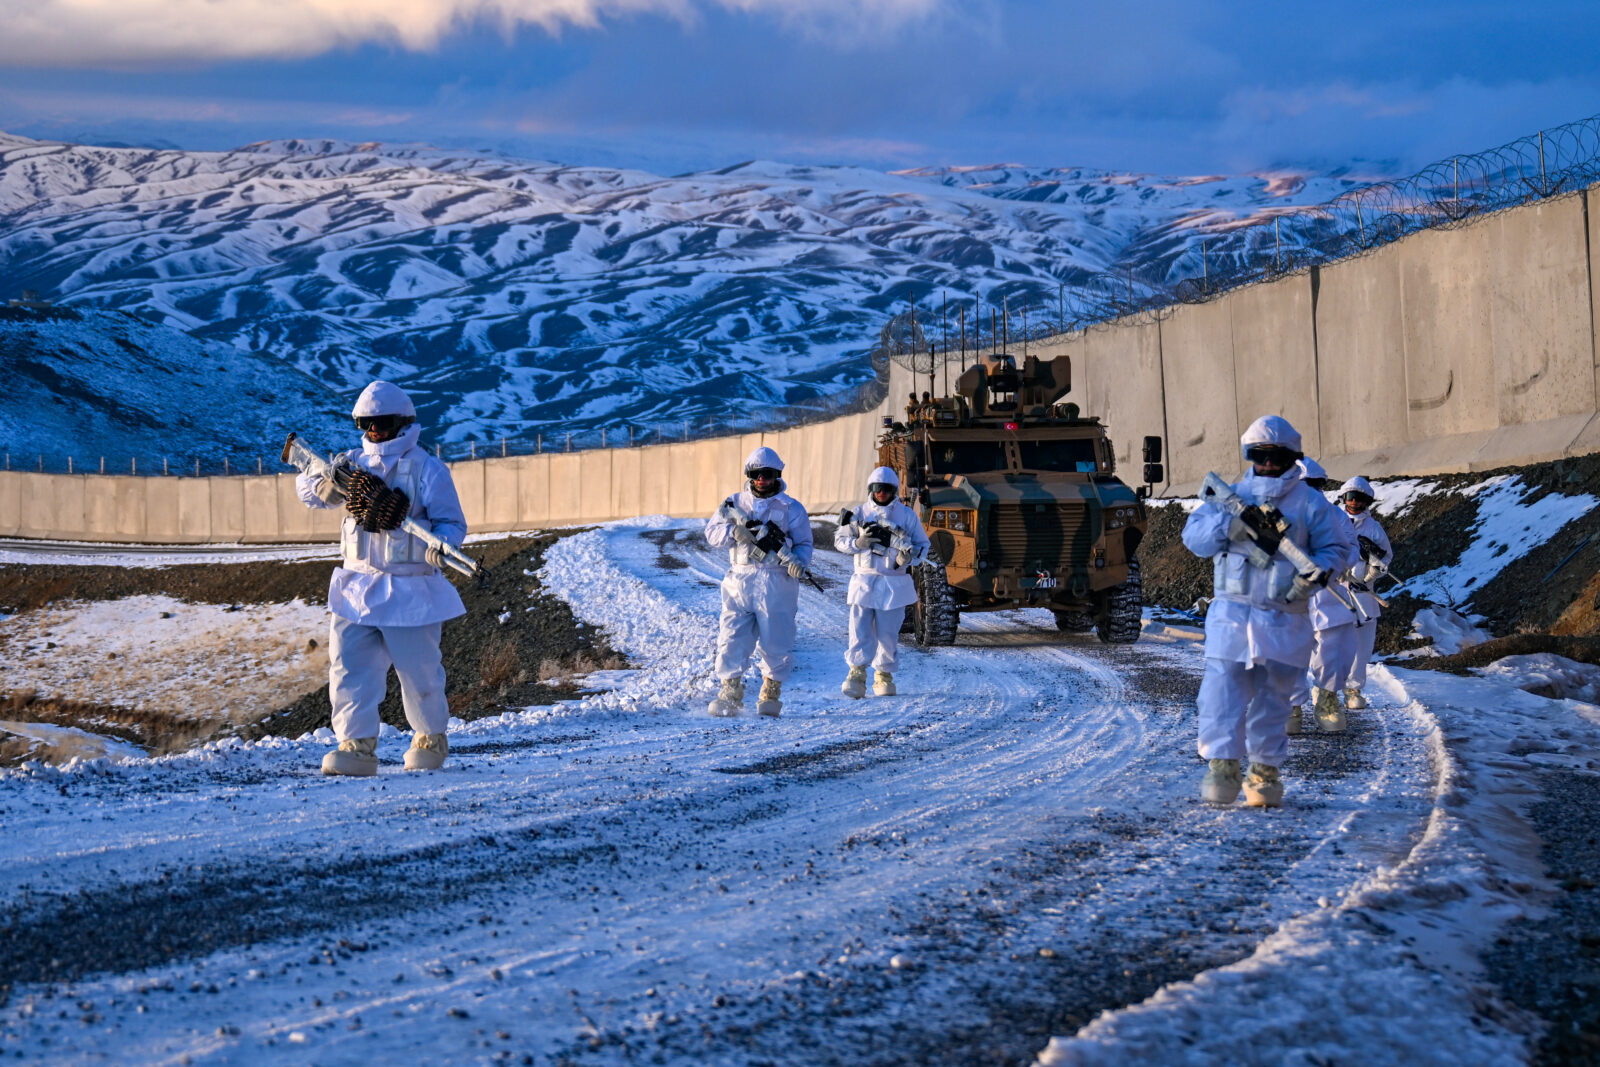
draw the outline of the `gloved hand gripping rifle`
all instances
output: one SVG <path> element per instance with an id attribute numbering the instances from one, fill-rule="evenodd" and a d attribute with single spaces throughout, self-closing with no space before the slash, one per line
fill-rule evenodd
<path id="1" fill-rule="evenodd" d="M 1231 517 L 1230 539 L 1241 546 L 1249 562 L 1258 569 L 1270 566 L 1275 555 L 1280 555 L 1296 569 L 1296 579 L 1286 599 L 1291 602 L 1308 597 L 1318 588 L 1327 587 L 1341 603 L 1360 618 L 1365 616 L 1353 598 L 1348 599 L 1329 581 L 1331 572 L 1317 566 L 1288 536 L 1291 525 L 1276 508 L 1251 505 L 1233 491 L 1230 485 L 1214 472 L 1209 472 L 1203 481 L 1200 497 L 1203 502 L 1210 502 Z"/>
<path id="2" fill-rule="evenodd" d="M 292 465 L 303 473 L 319 476 L 334 486 L 338 498 L 345 501 L 349 499 L 357 472 L 342 460 L 325 459 L 300 440 L 295 433 L 290 433 L 286 439 L 281 456 L 282 462 Z M 398 528 L 417 538 L 437 552 L 444 564 L 467 576 L 481 581 L 483 577 L 479 564 L 456 547 L 451 545 L 408 516 L 400 522 Z"/>
<path id="3" fill-rule="evenodd" d="M 823 591 L 822 587 L 806 566 L 790 550 L 787 535 L 773 523 L 758 521 L 738 507 L 730 496 L 718 510 L 718 516 L 731 523 L 735 540 L 746 546 L 751 559 L 758 562 L 764 559 L 771 551 L 775 551 L 778 561 L 792 577 L 809 581 L 819 591 Z M 776 543 L 776 549 L 765 547 Z"/>
<path id="4" fill-rule="evenodd" d="M 841 512 L 839 524 L 849 529 L 852 538 L 858 540 L 863 536 L 870 536 L 874 542 L 870 549 L 871 554 L 887 557 L 893 551 L 895 567 L 910 567 L 926 562 L 926 551 L 912 541 L 905 529 L 891 524 L 875 521 L 864 523 L 858 522 L 854 513 L 847 509 Z"/>
<path id="5" fill-rule="evenodd" d="M 1376 595 L 1376 583 L 1384 577 L 1397 584 L 1391 588 L 1390 593 L 1401 586 L 1405 585 L 1407 580 L 1401 579 L 1394 575 L 1390 569 L 1381 546 L 1372 539 L 1364 535 L 1357 535 L 1362 559 L 1368 566 L 1367 583 L 1372 587 L 1371 591 Z"/>

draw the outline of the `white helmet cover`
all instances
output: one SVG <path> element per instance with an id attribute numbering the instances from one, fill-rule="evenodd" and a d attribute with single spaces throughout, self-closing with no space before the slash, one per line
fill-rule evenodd
<path id="1" fill-rule="evenodd" d="M 1295 452 L 1302 452 L 1302 436 L 1283 416 L 1273 415 L 1264 415 L 1253 421 L 1240 438 L 1241 456 L 1253 445 L 1270 445 L 1286 448 Z"/>
<path id="2" fill-rule="evenodd" d="M 1295 463 L 1300 470 L 1303 479 L 1324 479 L 1328 478 L 1327 472 L 1315 459 L 1308 457 L 1303 457 Z"/>
<path id="3" fill-rule="evenodd" d="M 771 468 L 781 472 L 784 468 L 784 464 L 776 451 L 769 447 L 763 446 L 756 449 L 749 454 L 744 462 L 743 470 L 747 472 L 753 470 L 763 468 Z"/>
<path id="4" fill-rule="evenodd" d="M 1350 492 L 1357 492 L 1371 499 L 1375 499 L 1376 495 L 1370 482 L 1363 476 L 1355 476 L 1344 483 L 1340 488 L 1340 497 Z"/>
<path id="5" fill-rule="evenodd" d="M 881 466 L 873 470 L 868 478 L 869 491 L 873 484 L 888 484 L 898 489 L 900 482 L 896 473 L 891 467 Z"/>
<path id="6" fill-rule="evenodd" d="M 387 381 L 377 380 L 369 384 L 357 399 L 352 412 L 353 417 L 385 415 L 397 415 L 415 418 L 416 412 L 413 403 L 401 388 Z"/>

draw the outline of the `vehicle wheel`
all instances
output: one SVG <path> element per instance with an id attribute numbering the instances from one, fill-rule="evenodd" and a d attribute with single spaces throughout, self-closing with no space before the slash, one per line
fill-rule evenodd
<path id="1" fill-rule="evenodd" d="M 1129 559 L 1129 573 L 1124 581 L 1108 591 L 1103 607 L 1095 621 L 1096 632 L 1101 641 L 1106 643 L 1129 644 L 1136 642 L 1141 634 L 1143 599 L 1139 560 Z"/>
<path id="2" fill-rule="evenodd" d="M 948 646 L 954 644 L 959 624 L 959 612 L 947 583 L 945 567 L 942 563 L 931 561 L 910 569 L 919 596 L 917 603 L 908 608 L 907 615 L 910 620 L 913 640 L 920 647 Z"/>
<path id="3" fill-rule="evenodd" d="M 1055 610 L 1054 615 L 1058 630 L 1070 633 L 1086 633 L 1094 629 L 1096 625 L 1095 616 L 1088 612 L 1073 610 Z"/>

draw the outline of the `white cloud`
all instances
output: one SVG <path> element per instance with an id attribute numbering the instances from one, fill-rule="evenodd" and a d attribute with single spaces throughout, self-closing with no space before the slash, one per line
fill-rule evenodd
<path id="1" fill-rule="evenodd" d="M 18 66 L 132 65 L 164 62 L 304 57 L 363 43 L 388 44 L 417 52 L 431 49 L 453 31 L 476 22 L 507 30 L 533 25 L 554 34 L 566 27 L 597 27 L 607 18 L 654 13 L 689 23 L 705 5 L 776 17 L 792 28 L 812 33 L 878 32 L 933 13 L 943 0 L 7 0 L 0 8 L 0 64 Z"/>

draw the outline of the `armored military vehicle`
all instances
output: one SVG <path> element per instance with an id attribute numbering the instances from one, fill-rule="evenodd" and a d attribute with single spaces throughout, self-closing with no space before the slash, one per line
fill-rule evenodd
<path id="1" fill-rule="evenodd" d="M 953 397 L 912 396 L 904 423 L 885 417 L 878 461 L 899 473 L 902 497 L 918 512 L 931 538 L 933 560 L 913 570 L 920 601 L 908 611 L 906 627 L 919 645 L 948 645 L 954 642 L 961 613 L 1029 606 L 1050 608 L 1060 629 L 1077 633 L 1093 629 L 1105 643 L 1133 643 L 1141 631 L 1142 598 L 1137 551 L 1148 524 L 1145 503 L 1150 483 L 1163 481 L 1160 437 L 1144 438 L 1145 485 L 1137 491 L 1116 477 L 1112 444 L 1098 418 L 1082 416 L 1076 404 L 1058 403 L 1071 389 L 1071 361 L 1067 356 L 1044 361 L 1001 354 L 984 357 L 960 375 Z"/>

